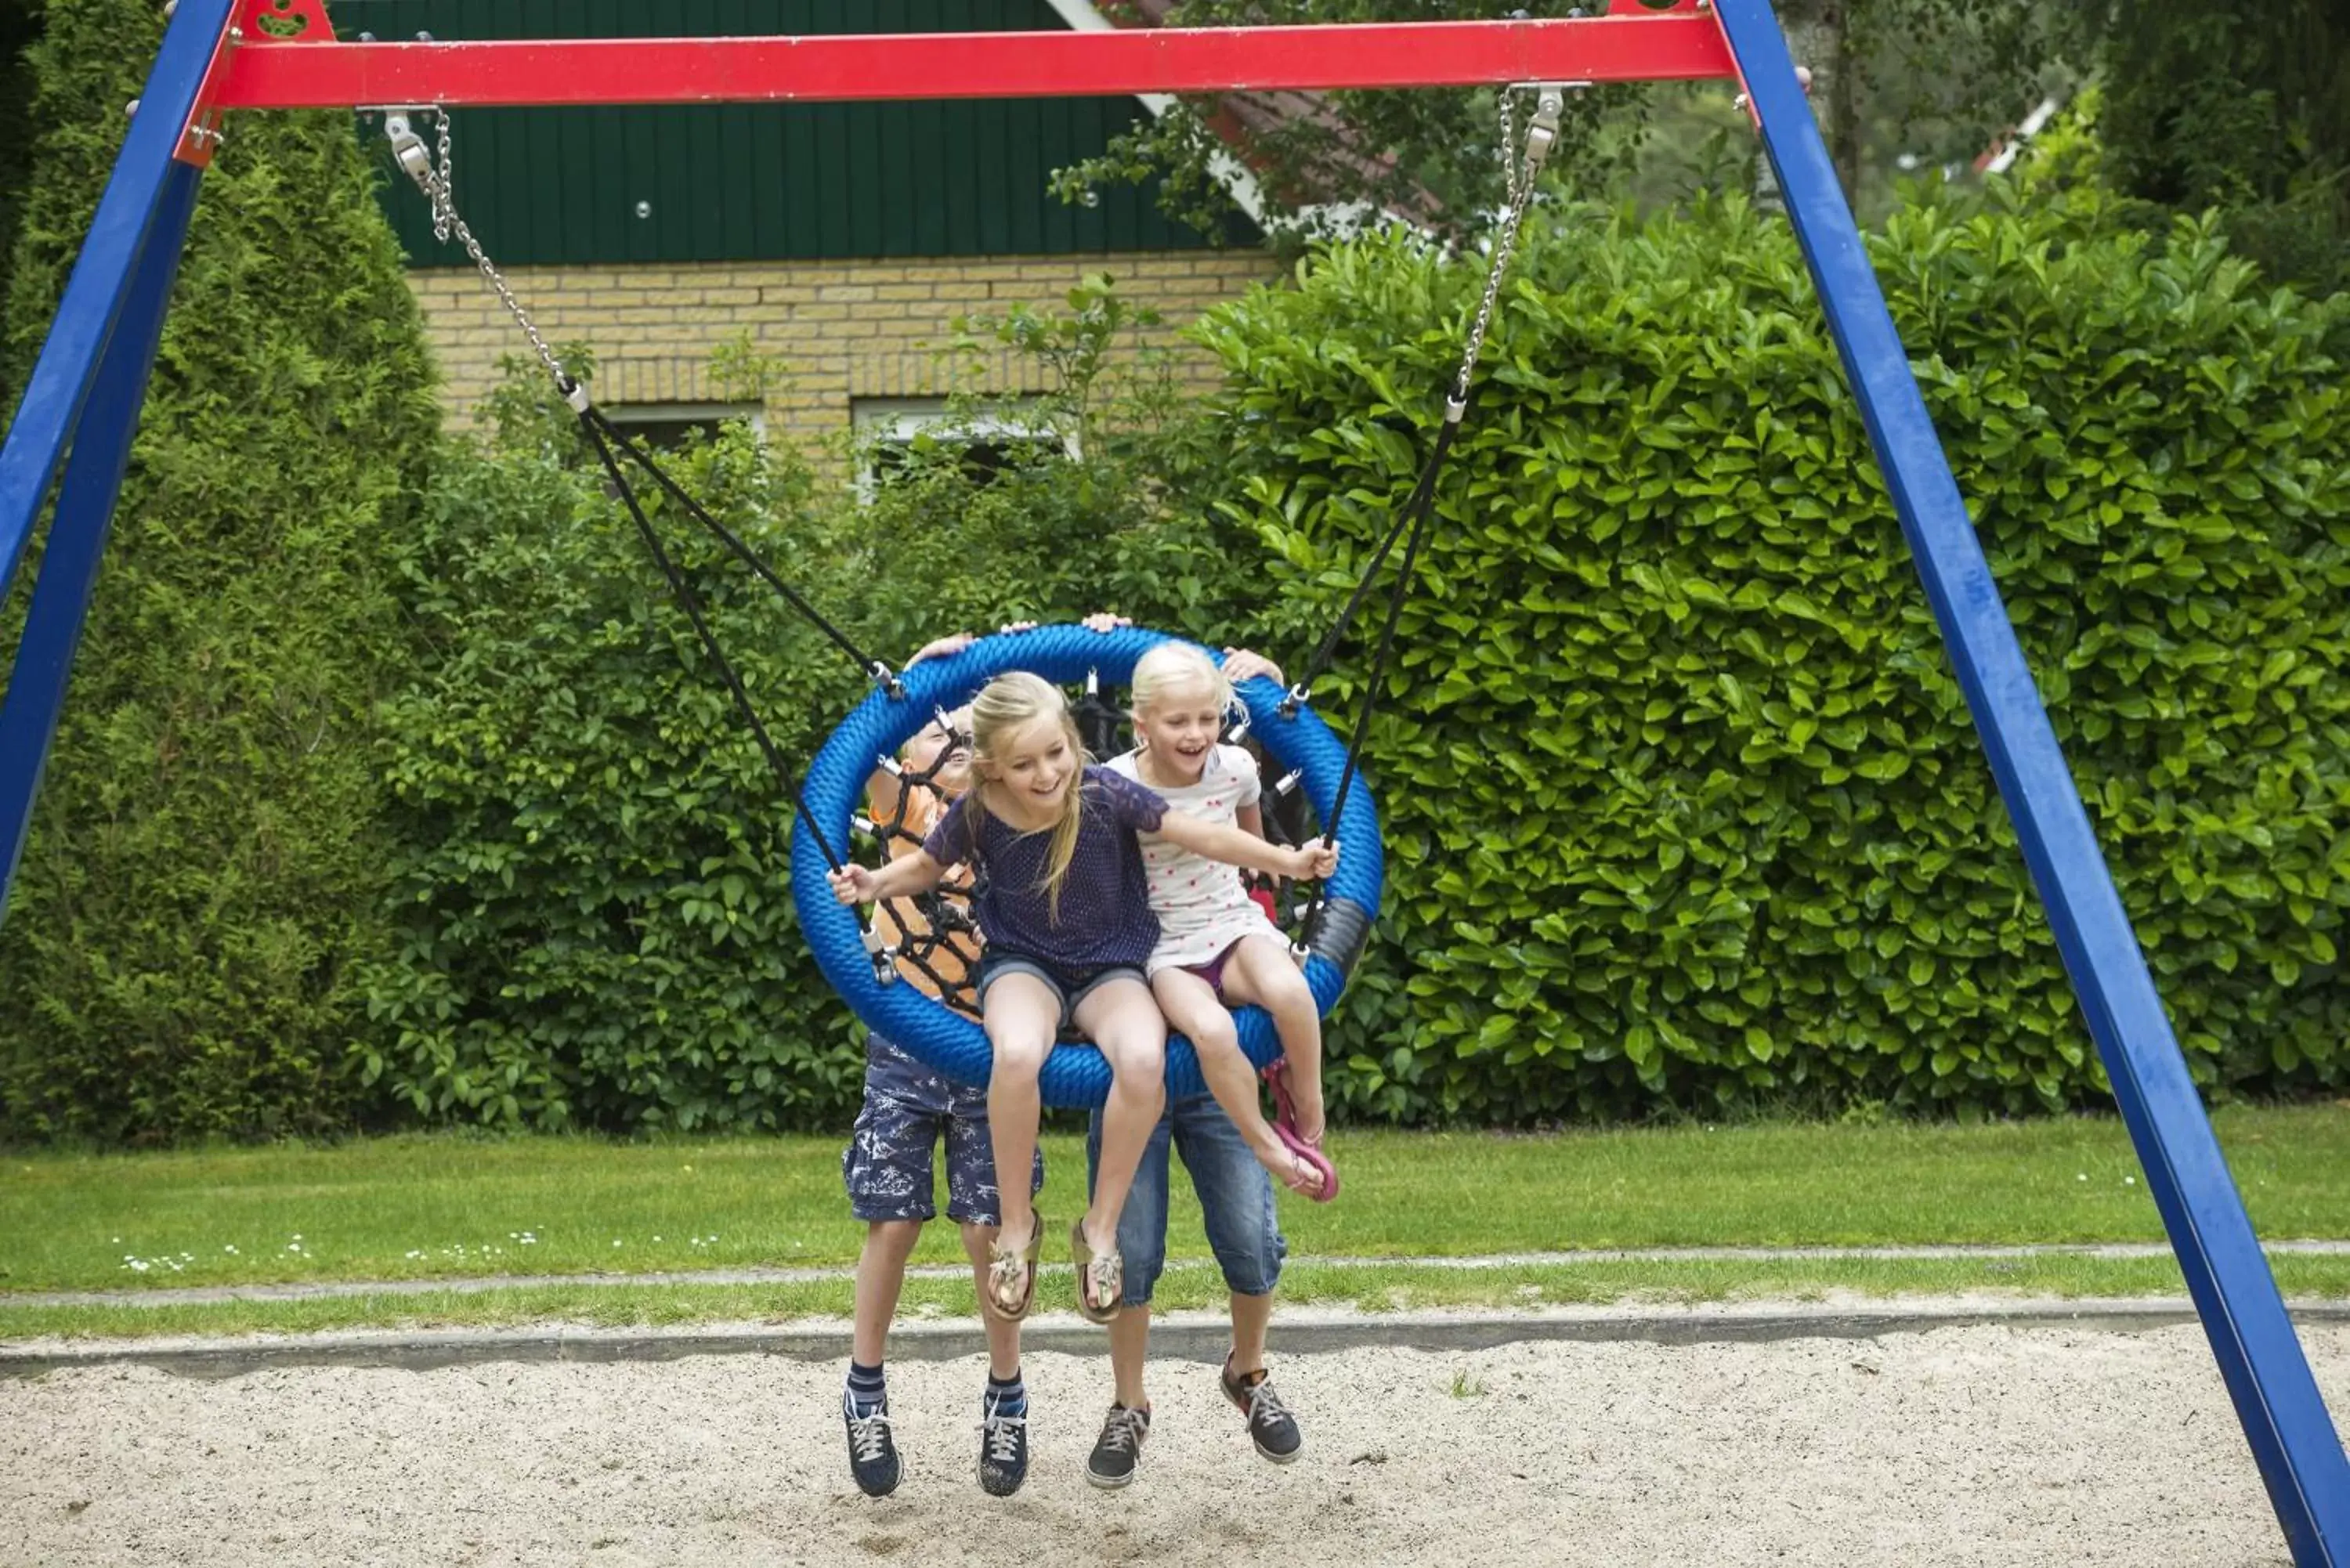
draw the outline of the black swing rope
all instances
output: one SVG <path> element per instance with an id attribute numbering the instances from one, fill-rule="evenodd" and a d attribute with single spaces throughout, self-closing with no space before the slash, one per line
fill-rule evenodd
<path id="1" fill-rule="evenodd" d="M 626 455 L 685 511 L 798 610 L 895 698 L 903 696 L 902 685 L 886 664 L 869 657 L 772 570 L 768 564 L 676 483 L 643 443 L 619 427 L 567 376 L 558 385 L 646 547 L 724 681 L 783 790 L 791 798 L 831 869 L 844 866 L 765 727 L 741 679 L 709 625 L 697 596 L 659 538 L 615 454 Z M 976 949 L 957 938 L 975 930 L 966 910 L 945 894 L 934 891 L 906 900 L 886 900 L 901 941 L 884 947 L 872 927 L 865 930 L 878 979 L 895 977 L 894 960 L 903 959 L 935 987 L 938 995 L 951 1006 L 962 1005 L 970 987 L 941 973 L 930 961 L 941 947 L 957 954 L 968 972 Z M 884 763 L 900 782 L 895 822 L 865 824 L 878 840 L 908 836 L 905 822 L 914 786 L 935 789 L 934 777 L 946 763 L 943 755 L 926 769 L 910 773 L 892 762 Z M 920 933 L 899 903 L 911 903 L 928 929 Z"/>
<path id="2" fill-rule="evenodd" d="M 793 603 L 847 648 L 847 640 L 764 567 L 741 542 L 681 493 L 655 462 L 613 426 L 608 417 L 578 393 L 573 382 L 575 405 L 583 436 L 595 452 L 644 545 L 719 672 L 775 775 L 793 801 L 832 870 L 843 869 L 843 857 L 835 851 L 816 815 L 808 810 L 799 784 L 764 725 L 738 673 L 709 626 L 698 596 L 665 548 L 615 455 L 615 444 L 650 472 L 667 493 L 679 498 L 692 514 L 729 542 Z"/>

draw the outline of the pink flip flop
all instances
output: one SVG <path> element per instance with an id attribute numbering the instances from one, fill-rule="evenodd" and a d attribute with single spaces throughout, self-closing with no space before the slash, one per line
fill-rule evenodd
<path id="1" fill-rule="evenodd" d="M 1336 1197 L 1340 1179 L 1334 1164 L 1320 1148 L 1318 1142 L 1307 1140 L 1298 1129 L 1294 1103 L 1286 1083 L 1285 1063 L 1276 1063 L 1263 1074 L 1271 1087 L 1276 1110 L 1273 1127 L 1277 1137 L 1299 1159 L 1315 1169 L 1322 1178 L 1319 1190 L 1305 1194 L 1315 1202 L 1328 1202 Z"/>

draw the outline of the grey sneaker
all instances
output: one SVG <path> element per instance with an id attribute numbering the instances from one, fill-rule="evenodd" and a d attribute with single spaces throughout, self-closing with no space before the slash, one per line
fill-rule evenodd
<path id="1" fill-rule="evenodd" d="M 901 1462 L 892 1438 L 886 1397 L 873 1404 L 863 1416 L 854 1397 L 844 1390 L 843 1407 L 852 1474 L 860 1490 L 870 1498 L 887 1496 L 896 1489 L 901 1477 Z"/>
<path id="2" fill-rule="evenodd" d="M 1121 1489 L 1132 1481 L 1151 1418 L 1149 1407 L 1131 1408 L 1113 1404 L 1087 1464 L 1087 1480 L 1096 1487 L 1107 1490 Z"/>
<path id="3" fill-rule="evenodd" d="M 1025 1403 L 1018 1415 L 1004 1414 L 993 1397 L 983 1396 L 981 1448 L 976 1473 L 983 1490 L 994 1497 L 1010 1497 L 1024 1485 L 1028 1467 Z"/>
<path id="4" fill-rule="evenodd" d="M 1302 1450 L 1302 1430 L 1274 1389 L 1264 1370 L 1237 1376 L 1229 1356 L 1220 1376 L 1226 1396 L 1246 1417 L 1247 1428 L 1257 1452 L 1271 1462 L 1285 1464 L 1295 1459 Z"/>

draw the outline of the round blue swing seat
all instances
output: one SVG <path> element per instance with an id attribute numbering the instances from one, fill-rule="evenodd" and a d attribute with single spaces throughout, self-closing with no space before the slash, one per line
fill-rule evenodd
<path id="1" fill-rule="evenodd" d="M 837 727 L 809 768 L 802 789 L 806 808 L 834 846 L 849 845 L 851 821 L 880 758 L 891 757 L 940 711 L 959 708 L 994 675 L 1021 669 L 1066 685 L 1097 675 L 1104 686 L 1124 684 L 1141 654 L 1169 637 L 1134 628 L 1102 633 L 1066 625 L 984 638 L 954 657 L 921 662 L 901 672 L 899 696 L 878 689 Z M 877 974 L 856 909 L 837 903 L 829 886 L 826 857 L 805 815 L 795 828 L 791 865 L 800 924 L 828 981 L 869 1027 L 940 1072 L 964 1082 L 985 1084 L 993 1063 L 990 1046 L 979 1024 L 907 983 Z M 1380 900 L 1384 869 L 1375 804 L 1358 773 L 1336 827 L 1341 860 L 1325 892 L 1326 908 L 1303 969 L 1319 1009 L 1327 1015 L 1362 950 Z M 1251 719 L 1250 732 L 1284 769 L 1295 769 L 1321 820 L 1328 823 L 1345 763 L 1346 743 L 1306 707 L 1282 715 L 1283 691 L 1260 677 L 1237 690 Z M 1101 1105 L 1110 1085 L 1109 1064 L 1091 1044 L 1062 1043 L 1049 1054 L 1039 1084 L 1047 1106 L 1082 1107 Z M 1260 1069 L 1277 1061 L 1282 1052 L 1270 1018 L 1259 1008 L 1235 1010 L 1241 1047 Z M 1206 1086 L 1190 1042 L 1171 1035 L 1165 1066 L 1168 1090 L 1178 1096 L 1203 1093 Z"/>

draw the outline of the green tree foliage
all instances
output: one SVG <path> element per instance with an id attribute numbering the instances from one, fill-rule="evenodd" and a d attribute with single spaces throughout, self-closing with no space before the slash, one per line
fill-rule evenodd
<path id="1" fill-rule="evenodd" d="M 1391 850 L 1388 914 L 1334 1036 L 1341 1102 L 1378 1115 L 1511 1120 L 1787 1096 L 1997 1112 L 2095 1102 L 2105 1087 L 1790 235 L 1734 202 L 1647 224 L 1565 223 L 1534 235 L 1503 309 L 1368 751 Z M 2350 587 L 2350 409 L 2324 342 L 2343 312 L 2265 288 L 2208 226 L 2182 225 L 2161 245 L 2110 222 L 2110 197 L 2027 191 L 1989 212 L 1931 204 L 1901 213 L 1871 248 L 1927 396 L 2199 1081 L 2220 1090 L 2344 1083 L 2349 1012 L 2336 966 L 2345 905 L 2345 588 Z M 1341 247 L 1204 326 L 1236 379 L 1232 442 L 1284 597 L 1331 613 L 1408 488 L 1430 437 L 1475 279 L 1406 237 Z M 1344 712 L 1360 693 L 1342 678 L 1317 699 Z"/>
<path id="2" fill-rule="evenodd" d="M 1405 213 L 1432 231 L 1458 239 L 1475 230 L 1503 195 L 1504 180 L 1495 96 L 1489 90 L 1416 89 L 1409 91 L 1337 91 L 1318 95 L 1319 108 L 1306 112 L 1292 94 L 1283 98 L 1283 113 L 1251 123 L 1244 151 L 1268 203 L 1268 225 L 1281 240 L 1327 233 L 1336 223 L 1359 222 L 1363 206 Z M 1229 150 L 1209 122 L 1222 112 L 1218 99 L 1181 99 L 1171 111 L 1114 140 L 1104 154 L 1058 172 L 1055 189 L 1066 199 L 1080 199 L 1099 184 L 1160 180 L 1161 210 L 1212 235 L 1221 233 L 1228 202 L 1211 160 Z M 1211 26 L 1498 19 L 1525 11 L 1515 0 L 1180 0 L 1167 18 L 1170 26 Z M 1607 87 L 1570 97 L 1551 171 L 1575 187 L 1594 189 L 1626 164 L 1644 100 L 1638 88 Z M 1603 137 L 1599 130 L 1612 114 L 1636 128 Z M 1522 96 L 1521 127 L 1532 102 Z"/>
<path id="3" fill-rule="evenodd" d="M 1778 8 L 1798 58 L 1816 72 L 1814 108 L 1848 198 L 1872 214 L 1891 206 L 1899 159 L 1965 162 L 2032 108 L 2047 80 L 2066 75 L 2061 57 L 2078 36 L 2061 9 L 2009 0 L 1788 0 Z M 1292 97 L 1279 115 L 1253 117 L 1245 126 L 1246 157 L 1268 202 L 1275 232 L 1326 233 L 1333 216 L 1367 206 L 1402 214 L 1431 232 L 1454 240 L 1475 236 L 1503 195 L 1495 95 L 1485 90 L 1331 91 L 1309 113 Z M 1657 183 L 1655 167 L 1698 160 L 1709 178 L 1718 175 L 1721 149 L 1646 146 L 1650 134 L 1712 142 L 1707 125 L 1730 91 L 1616 85 L 1571 96 L 1547 181 L 1567 193 L 1610 198 Z M 1104 154 L 1059 172 L 1055 190 L 1072 200 L 1104 183 L 1161 178 L 1159 203 L 1169 213 L 1214 234 L 1226 204 L 1210 161 L 1227 147 L 1209 124 L 1225 107 L 1213 99 L 1193 100 L 1115 140 Z M 1531 7 L 1500 0 L 1183 0 L 1167 19 L 1185 26 L 1447 21 L 1602 13 L 1605 0 Z M 1756 149 L 1738 115 L 1735 148 L 1751 185 Z"/>
<path id="4" fill-rule="evenodd" d="M 380 566 L 384 542 L 400 531 L 436 421 L 420 327 L 347 117 L 324 114 L 241 121 L 205 184 L 43 795 L 0 940 L 0 1135 L 138 1140 L 345 1126 L 358 1103 L 345 1057 L 359 1018 L 353 964 L 386 950 L 372 698 L 400 645 L 396 607 Z M 20 372 L 36 352 L 125 128 L 123 111 L 161 34 L 159 8 L 137 0 L 50 0 L 45 36 L 30 56 L 37 136 L 14 257 L 5 356 Z M 26 593 L 3 631 L 13 649 Z"/>
<path id="5" fill-rule="evenodd" d="M 39 34 L 44 0 L 0 0 L 0 322 L 6 321 L 10 265 L 26 179 L 30 168 L 35 125 L 27 109 L 33 95 L 31 72 L 24 55 Z M 17 393 L 7 370 L 7 356 L 0 353 L 0 409 L 14 407 Z"/>
<path id="6" fill-rule="evenodd" d="M 1813 108 L 1847 199 L 1870 216 L 1890 209 L 1902 157 L 1927 164 L 1963 166 L 2033 108 L 2045 88 L 2069 75 L 2062 58 L 2074 39 L 2060 12 L 2044 4 L 2017 4 L 2012 0 L 1783 0 L 1776 8 L 1800 61 L 1814 70 Z"/>
<path id="7" fill-rule="evenodd" d="M 1201 420 L 1164 353 L 1142 347 L 1138 335 L 1159 318 L 1120 297 L 1112 276 L 1097 274 L 1068 292 L 1061 308 L 1025 306 L 961 323 L 960 350 L 1011 351 L 1037 362 L 1048 389 L 1037 399 L 971 399 L 957 405 L 941 437 L 918 439 L 851 519 L 850 531 L 864 543 L 858 613 L 881 648 L 907 649 L 947 630 L 989 628 L 1012 619 L 1069 619 L 1108 609 L 1210 640 L 1249 621 L 1268 590 L 1253 566 L 1261 547 L 1212 504 L 1229 485 L 1229 459 L 1217 421 Z M 956 424 L 1027 429 L 1036 439 L 1011 446 L 1001 469 L 974 469 L 952 433 Z"/>
<path id="8" fill-rule="evenodd" d="M 2102 28 L 2106 107 L 2099 121 L 2112 179 L 2126 192 L 2183 213 L 2220 208 L 2237 244 L 2275 275 L 2326 291 L 2350 286 L 2350 12 L 2334 0 L 2283 0 L 2260 6 L 2218 10 L 2177 0 L 2110 0 L 2088 8 Z"/>
<path id="9" fill-rule="evenodd" d="M 397 568 L 422 650 L 418 680 L 389 700 L 384 774 L 391 794 L 401 946 L 367 981 L 377 1033 L 363 1071 L 410 1115 L 538 1128 L 821 1125 L 854 1106 L 862 1058 L 792 919 L 788 875 L 788 800 L 565 410 L 538 409 L 520 383 L 502 398 L 495 437 L 443 462 L 400 550 Z M 796 770 L 865 681 L 833 645 L 647 484 L 647 508 L 781 750 Z M 733 427 L 668 461 L 678 481 L 820 607 L 841 603 L 845 552 L 806 507 L 806 469 Z"/>

